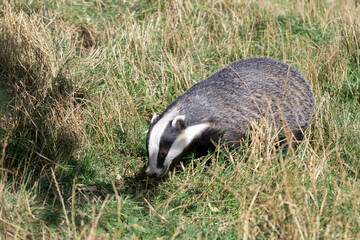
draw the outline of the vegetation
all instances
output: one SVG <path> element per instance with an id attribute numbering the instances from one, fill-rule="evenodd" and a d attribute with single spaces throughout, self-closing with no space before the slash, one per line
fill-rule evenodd
<path id="1" fill-rule="evenodd" d="M 236 239 L 356 239 L 360 237 L 360 164 L 360 4 L 358 0 L 336 1 L 316 1 L 268 0 L 264 1 L 190 0 L 181 1 L 61 0 L 5 1 L 0 4 L 0 239 L 114 239 L 176 239 Z M 228 149 L 222 146 L 200 159 L 189 154 L 164 179 L 148 181 L 142 172 L 146 162 L 145 136 L 153 111 L 161 113 L 169 103 L 193 84 L 233 61 L 251 56 L 266 56 L 282 60 L 298 68 L 309 81 L 316 95 L 317 106 L 311 126 L 307 129 L 304 141 L 294 150 L 285 156 L 275 150 L 275 141 L 265 126 L 254 127 L 249 140 L 240 149 Z"/>

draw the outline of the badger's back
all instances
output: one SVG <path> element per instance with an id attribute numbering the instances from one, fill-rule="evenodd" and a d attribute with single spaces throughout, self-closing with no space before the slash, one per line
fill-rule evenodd
<path id="1" fill-rule="evenodd" d="M 165 110 L 163 114 L 176 110 L 177 114 L 186 116 L 187 125 L 192 125 L 207 122 L 211 123 L 211 130 L 217 131 L 226 130 L 224 138 L 228 140 L 235 141 L 245 136 L 248 126 L 249 120 L 255 120 L 265 115 L 274 120 L 279 129 L 284 122 L 293 130 L 304 130 L 309 124 L 315 103 L 314 95 L 308 83 L 298 70 L 280 61 L 268 58 L 250 58 L 234 62 L 218 71 L 209 77 L 199 82 L 194 85 L 177 99 Z"/>

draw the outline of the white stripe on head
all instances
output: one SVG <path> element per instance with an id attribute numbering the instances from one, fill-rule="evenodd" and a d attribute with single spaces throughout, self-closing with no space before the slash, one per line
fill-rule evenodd
<path id="1" fill-rule="evenodd" d="M 178 137 L 171 146 L 171 147 L 165 159 L 164 166 L 166 170 L 167 172 L 167 170 L 174 159 L 183 153 L 184 150 L 190 145 L 192 141 L 203 133 L 210 125 L 209 123 L 202 123 L 200 124 L 199 124 L 187 127 Z"/>
<path id="2" fill-rule="evenodd" d="M 163 135 L 165 129 L 171 120 L 173 120 L 176 115 L 178 114 L 178 110 L 174 108 L 164 115 L 162 117 L 153 127 L 150 133 L 148 150 L 149 152 L 149 163 L 148 168 L 157 169 L 157 160 L 159 149 L 161 136 Z"/>

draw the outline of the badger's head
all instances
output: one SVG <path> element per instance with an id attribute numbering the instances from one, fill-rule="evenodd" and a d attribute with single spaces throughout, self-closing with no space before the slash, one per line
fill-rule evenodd
<path id="1" fill-rule="evenodd" d="M 166 113 L 159 119 L 155 112 L 150 123 L 149 129 L 146 140 L 146 144 L 148 156 L 148 165 L 146 171 L 146 175 L 151 178 L 162 176 L 167 172 L 172 162 L 183 153 L 186 148 L 192 143 L 194 139 L 200 135 L 209 125 L 208 123 L 202 123 L 190 126 L 186 125 L 185 115 L 179 115 L 172 113 Z"/>

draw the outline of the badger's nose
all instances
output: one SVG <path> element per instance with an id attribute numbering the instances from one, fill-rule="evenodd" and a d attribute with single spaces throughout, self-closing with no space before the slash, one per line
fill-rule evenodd
<path id="1" fill-rule="evenodd" d="M 152 178 L 154 178 L 158 176 L 156 172 L 157 171 L 155 171 L 152 169 L 148 168 L 145 172 L 147 176 L 147 177 Z"/>

